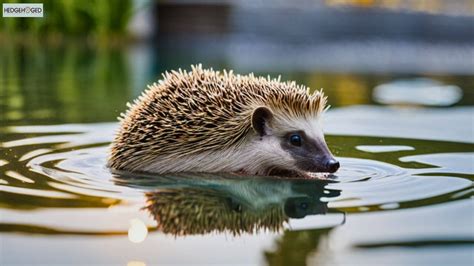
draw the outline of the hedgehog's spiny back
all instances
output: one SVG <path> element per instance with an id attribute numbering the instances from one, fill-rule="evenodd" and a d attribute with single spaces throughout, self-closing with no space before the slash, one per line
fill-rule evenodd
<path id="1" fill-rule="evenodd" d="M 321 113 L 325 106 L 326 99 L 321 92 L 315 92 L 310 96 L 306 87 L 290 82 L 283 83 L 275 79 L 256 77 L 252 74 L 245 76 L 235 75 L 231 72 L 218 72 L 211 70 L 203 69 L 199 65 L 192 68 L 192 72 L 175 71 L 165 73 L 162 80 L 149 86 L 122 117 L 121 127 L 112 146 L 112 151 L 110 160 L 111 167 L 121 169 L 125 165 L 131 169 L 135 163 L 143 163 L 146 158 L 152 159 L 158 155 L 174 154 L 177 156 L 224 148 L 240 144 L 251 129 L 251 113 L 257 106 L 267 106 L 274 112 L 284 112 L 287 116 L 294 117 L 301 116 L 312 117 Z"/>

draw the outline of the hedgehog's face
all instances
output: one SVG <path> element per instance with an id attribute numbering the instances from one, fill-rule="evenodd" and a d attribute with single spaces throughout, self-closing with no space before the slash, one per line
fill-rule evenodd
<path id="1" fill-rule="evenodd" d="M 281 172 L 289 171 L 304 172 L 326 172 L 333 173 L 337 171 L 339 167 L 339 162 L 333 156 L 329 150 L 325 141 L 321 128 L 316 120 L 299 119 L 301 120 L 286 119 L 274 115 L 271 110 L 265 107 L 260 107 L 255 109 L 252 118 L 252 127 L 258 135 L 261 142 L 267 143 L 273 146 L 273 154 L 267 154 L 275 159 L 277 155 L 279 160 L 274 160 L 273 164 L 268 167 Z"/>

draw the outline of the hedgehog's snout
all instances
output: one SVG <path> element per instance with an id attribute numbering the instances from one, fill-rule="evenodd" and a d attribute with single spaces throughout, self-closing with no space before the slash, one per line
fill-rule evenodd
<path id="1" fill-rule="evenodd" d="M 332 173 L 336 172 L 339 168 L 340 167 L 340 163 L 338 161 L 333 158 L 329 159 L 326 163 L 326 167 L 328 172 Z"/>

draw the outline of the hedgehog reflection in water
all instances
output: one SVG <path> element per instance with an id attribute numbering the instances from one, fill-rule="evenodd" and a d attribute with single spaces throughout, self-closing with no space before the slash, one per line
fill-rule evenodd
<path id="1" fill-rule="evenodd" d="M 214 232 L 229 232 L 235 235 L 246 233 L 255 233 L 261 231 L 270 231 L 274 232 L 281 231 L 289 218 L 302 218 L 308 215 L 323 214 L 328 212 L 327 203 L 319 201 L 321 197 L 337 197 L 341 192 L 334 190 L 323 190 L 328 181 L 314 179 L 310 180 L 293 179 L 295 180 L 279 180 L 252 178 L 254 179 L 237 179 L 201 177 L 199 180 L 180 177 L 175 180 L 179 185 L 171 185 L 167 188 L 162 184 L 160 190 L 147 193 L 147 209 L 157 222 L 158 230 L 164 233 L 180 236 L 185 235 L 204 234 Z M 174 181 L 168 180 L 169 185 Z"/>
<path id="2" fill-rule="evenodd" d="M 149 87 L 121 117 L 121 126 L 113 142 L 108 163 L 111 168 L 130 171 L 159 173 L 196 172 L 218 173 L 229 172 L 247 175 L 273 175 L 297 177 L 312 177 L 311 173 L 325 172 L 332 173 L 338 170 L 339 162 L 334 159 L 325 142 L 320 122 L 322 113 L 326 110 L 326 98 L 321 90 L 310 94 L 309 89 L 294 82 L 282 82 L 278 79 L 263 78 L 250 75 L 235 75 L 231 72 L 218 72 L 211 69 L 205 70 L 200 65 L 187 72 L 181 70 L 164 74 L 163 79 Z"/>

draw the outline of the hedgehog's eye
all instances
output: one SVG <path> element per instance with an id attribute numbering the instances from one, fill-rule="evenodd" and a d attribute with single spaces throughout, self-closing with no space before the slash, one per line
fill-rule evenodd
<path id="1" fill-rule="evenodd" d="M 301 144 L 302 140 L 300 135 L 298 134 L 292 134 L 290 137 L 290 143 L 295 146 L 301 146 Z"/>
<path id="2" fill-rule="evenodd" d="M 306 210 L 308 208 L 308 204 L 304 202 L 300 204 L 300 207 L 304 210 Z"/>

